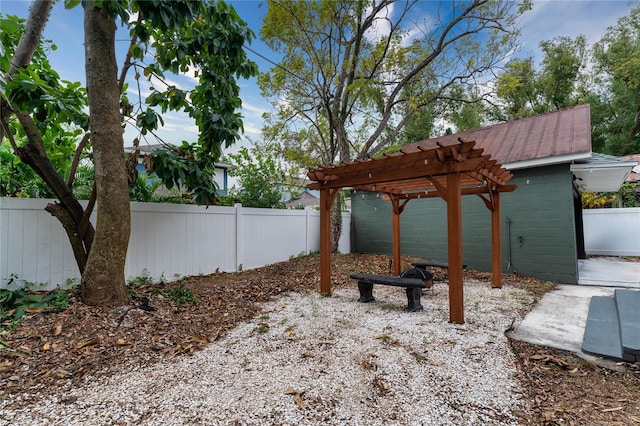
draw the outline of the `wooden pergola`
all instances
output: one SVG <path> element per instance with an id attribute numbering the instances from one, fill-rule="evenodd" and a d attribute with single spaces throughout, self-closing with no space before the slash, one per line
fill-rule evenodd
<path id="1" fill-rule="evenodd" d="M 464 324 L 461 195 L 478 195 L 491 212 L 492 246 L 492 282 L 494 287 L 501 287 L 500 193 L 514 191 L 517 185 L 505 183 L 513 176 L 488 155 L 483 155 L 483 149 L 475 149 L 475 141 L 464 141 L 459 138 L 459 143 L 444 146 L 438 142 L 432 147 L 416 144 L 380 158 L 354 161 L 350 163 L 320 167 L 309 171 L 308 176 L 312 182 L 307 187 L 320 191 L 320 293 L 331 296 L 331 251 L 330 236 L 331 208 L 338 193 L 344 188 L 370 191 L 384 194 L 392 202 L 393 256 L 394 274 L 400 274 L 400 215 L 410 200 L 423 198 L 440 197 L 447 203 L 449 289 L 450 322 Z"/>

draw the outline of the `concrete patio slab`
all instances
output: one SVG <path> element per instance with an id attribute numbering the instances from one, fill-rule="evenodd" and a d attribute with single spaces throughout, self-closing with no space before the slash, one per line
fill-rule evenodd
<path id="1" fill-rule="evenodd" d="M 640 262 L 626 261 L 608 257 L 593 257 L 588 259 L 579 260 L 579 274 L 578 284 L 583 285 L 594 285 L 601 286 L 640 289 Z"/>
<path id="2" fill-rule="evenodd" d="M 613 297 L 616 288 L 640 289 L 640 262 L 632 262 L 609 257 L 593 257 L 588 259 L 579 261 L 579 285 L 560 284 L 553 290 L 547 293 L 525 317 L 510 335 L 512 338 L 534 344 L 570 351 L 587 360 L 611 368 L 616 368 L 616 362 L 582 352 L 582 347 L 591 298 L 595 296 Z"/>
<path id="3" fill-rule="evenodd" d="M 555 289 L 547 293 L 517 326 L 510 336 L 514 339 L 573 352 L 588 358 L 593 357 L 582 352 L 582 345 L 591 296 L 612 296 L 615 289 L 604 287 L 567 285 L 558 285 Z"/>

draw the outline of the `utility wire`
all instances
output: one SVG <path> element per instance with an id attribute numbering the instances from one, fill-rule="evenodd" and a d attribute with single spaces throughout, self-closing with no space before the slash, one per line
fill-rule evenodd
<path id="1" fill-rule="evenodd" d="M 290 74 L 301 81 L 307 84 L 311 84 L 310 82 L 293 72 L 279 64 L 262 54 L 261 54 L 248 46 L 246 43 L 244 46 L 245 50 L 246 49 L 259 57 L 264 60 L 286 72 Z"/>
<path id="2" fill-rule="evenodd" d="M 262 54 L 253 49 L 246 44 L 245 43 L 244 48 L 266 61 L 278 68 L 293 76 L 302 82 L 309 85 L 313 86 L 313 83 L 312 83 L 276 62 Z M 358 112 L 366 116 L 371 119 L 376 120 L 380 117 L 375 117 L 368 112 L 354 106 L 353 109 Z"/>

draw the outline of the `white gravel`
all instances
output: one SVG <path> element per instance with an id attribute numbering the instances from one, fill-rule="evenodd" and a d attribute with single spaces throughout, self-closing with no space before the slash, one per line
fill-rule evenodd
<path id="1" fill-rule="evenodd" d="M 405 312 L 406 298 L 403 289 L 374 286 L 375 303 L 357 304 L 357 289 L 339 289 L 329 299 L 315 293 L 287 295 L 265 305 L 263 314 L 190 357 L 180 357 L 144 368 L 130 369 L 108 377 L 96 378 L 88 377 L 83 385 L 60 398 L 41 395 L 29 410 L 13 411 L 6 408 L 12 400 L 0 401 L 0 425 L 286 425 L 517 425 L 514 410 L 528 411 L 515 372 L 515 360 L 504 334 L 521 307 L 533 303 L 533 298 L 522 290 L 511 288 L 491 289 L 489 285 L 469 280 L 465 284 L 465 325 L 448 324 L 448 286 L 439 282 L 421 298 L 426 310 L 414 313 Z"/>

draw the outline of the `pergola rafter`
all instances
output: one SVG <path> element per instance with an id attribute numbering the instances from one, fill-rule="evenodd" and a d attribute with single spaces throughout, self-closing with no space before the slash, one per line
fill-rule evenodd
<path id="1" fill-rule="evenodd" d="M 330 210 L 336 196 L 343 187 L 382 193 L 392 204 L 393 249 L 394 273 L 400 274 L 400 215 L 410 200 L 424 198 L 441 197 L 447 205 L 450 322 L 464 323 L 462 267 L 461 195 L 478 195 L 491 212 L 492 236 L 492 278 L 494 287 L 501 287 L 500 206 L 500 193 L 514 191 L 517 185 L 507 184 L 512 175 L 494 160 L 475 147 L 475 141 L 464 141 L 459 139 L 457 144 L 442 145 L 438 142 L 436 147 L 424 147 L 417 143 L 380 158 L 354 161 L 350 163 L 320 167 L 309 171 L 308 176 L 313 182 L 307 186 L 320 191 L 320 242 L 321 270 L 320 293 L 331 295 Z"/>

